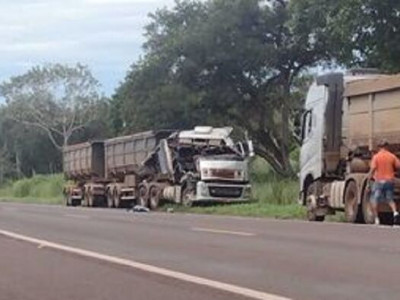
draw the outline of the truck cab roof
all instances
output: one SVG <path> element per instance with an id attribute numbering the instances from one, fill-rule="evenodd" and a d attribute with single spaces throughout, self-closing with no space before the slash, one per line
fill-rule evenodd
<path id="1" fill-rule="evenodd" d="M 232 127 L 226 127 L 216 128 L 203 126 L 199 126 L 194 128 L 194 130 L 184 131 L 179 132 L 178 137 L 181 144 L 205 144 L 218 146 L 222 144 L 229 146 L 234 145 L 230 137 L 229 137 L 233 129 Z"/>

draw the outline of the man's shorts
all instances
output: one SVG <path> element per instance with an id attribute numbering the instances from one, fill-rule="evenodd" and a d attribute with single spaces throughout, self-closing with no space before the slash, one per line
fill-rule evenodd
<path id="1" fill-rule="evenodd" d="M 375 181 L 373 184 L 371 196 L 371 201 L 375 203 L 384 202 L 389 202 L 393 201 L 394 197 L 394 182 L 392 181 L 388 181 L 382 180 L 380 181 Z"/>

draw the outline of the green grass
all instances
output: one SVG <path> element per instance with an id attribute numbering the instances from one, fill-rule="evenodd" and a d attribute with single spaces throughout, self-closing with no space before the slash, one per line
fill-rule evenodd
<path id="1" fill-rule="evenodd" d="M 31 178 L 25 178 L 6 184 L 0 188 L 0 197 L 3 201 L 16 202 L 31 203 L 62 204 L 62 191 L 64 184 L 64 180 L 62 175 L 58 174 L 56 175 L 37 175 Z"/>

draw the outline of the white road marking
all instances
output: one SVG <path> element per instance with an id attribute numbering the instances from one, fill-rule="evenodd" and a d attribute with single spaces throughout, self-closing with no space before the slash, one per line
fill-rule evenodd
<path id="1" fill-rule="evenodd" d="M 82 219 L 90 219 L 90 217 L 85 215 L 68 214 L 66 214 L 64 215 L 64 216 L 69 218 Z"/>
<path id="2" fill-rule="evenodd" d="M 130 267 L 144 271 L 164 276 L 191 283 L 205 286 L 223 291 L 240 295 L 253 299 L 266 300 L 290 300 L 292 299 L 259 291 L 222 282 L 216 281 L 201 277 L 190 275 L 188 274 L 154 266 L 130 260 L 107 255 L 95 252 L 51 242 L 22 235 L 8 231 L 0 230 L 0 235 L 1 235 L 40 246 L 74 254 L 84 257 L 92 258 L 116 264 Z"/>
<path id="3" fill-rule="evenodd" d="M 257 234 L 245 232 L 232 231 L 216 229 L 209 228 L 205 228 L 193 227 L 195 228 L 191 228 L 191 230 L 199 232 L 205 232 L 221 234 L 226 234 L 244 236 L 254 236 Z"/>

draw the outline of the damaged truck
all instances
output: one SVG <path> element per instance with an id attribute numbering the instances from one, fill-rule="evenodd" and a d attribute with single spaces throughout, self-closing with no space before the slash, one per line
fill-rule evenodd
<path id="1" fill-rule="evenodd" d="M 158 207 L 161 201 L 173 202 L 189 206 L 197 202 L 245 202 L 251 200 L 251 186 L 249 181 L 248 158 L 254 155 L 252 141 L 240 142 L 235 144 L 231 138 L 232 128 L 228 127 L 219 128 L 205 127 L 197 127 L 193 130 L 185 131 L 173 131 L 169 130 L 151 131 L 100 141 L 89 142 L 65 147 L 63 153 L 64 174 L 70 183 L 64 188 L 65 202 L 68 205 L 96 206 L 105 204 L 109 207 L 116 207 L 127 206 L 135 204 L 154 209 Z"/>

